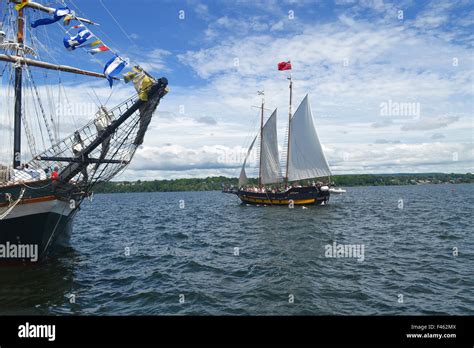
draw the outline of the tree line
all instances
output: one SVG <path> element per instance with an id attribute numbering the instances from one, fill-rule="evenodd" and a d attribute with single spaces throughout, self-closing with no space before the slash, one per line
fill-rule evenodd
<path id="1" fill-rule="evenodd" d="M 93 190 L 97 193 L 115 193 L 138 192 L 166 192 L 189 191 L 206 191 L 221 190 L 222 185 L 238 187 L 238 178 L 232 178 L 221 176 L 216 177 L 198 178 L 191 178 L 164 180 L 136 181 L 115 181 L 103 183 L 99 183 Z M 429 184 L 445 184 L 474 183 L 474 174 L 470 173 L 466 174 L 459 174 L 430 173 L 426 174 L 361 174 L 339 175 L 332 176 L 331 180 L 335 186 L 339 187 L 362 186 L 414 185 Z M 249 185 L 257 185 L 257 179 L 250 178 Z"/>

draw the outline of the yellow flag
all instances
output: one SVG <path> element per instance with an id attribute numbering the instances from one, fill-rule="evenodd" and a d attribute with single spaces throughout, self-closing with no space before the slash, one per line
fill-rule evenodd
<path id="1" fill-rule="evenodd" d="M 22 2 L 21 3 L 16 5 L 15 8 L 18 11 L 22 9 L 28 2 L 28 0 L 22 0 Z"/>
<path id="2" fill-rule="evenodd" d="M 147 75 L 143 74 L 141 78 L 135 81 L 134 82 L 135 87 L 141 100 L 146 101 L 148 100 L 148 92 L 150 88 L 153 84 L 153 80 L 149 77 Z"/>

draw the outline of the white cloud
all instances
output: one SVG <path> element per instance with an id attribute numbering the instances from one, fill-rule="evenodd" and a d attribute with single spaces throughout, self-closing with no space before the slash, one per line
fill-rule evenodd
<path id="1" fill-rule="evenodd" d="M 207 5 L 202 3 L 196 3 L 198 4 L 194 5 L 194 9 L 196 13 L 199 17 L 203 19 L 208 20 L 210 17 L 209 9 Z"/>
<path id="2" fill-rule="evenodd" d="M 165 62 L 167 57 L 171 55 L 171 52 L 163 49 L 158 48 L 146 53 L 141 56 L 136 58 L 136 59 L 145 70 L 150 73 L 157 72 L 170 72 L 171 70 Z"/>
<path id="3" fill-rule="evenodd" d="M 256 91 L 265 89 L 266 107 L 279 109 L 279 140 L 283 143 L 287 120 L 288 96 L 287 73 L 275 71 L 277 61 L 291 59 L 294 67 L 294 108 L 308 91 L 318 131 L 329 162 L 335 173 L 366 172 L 473 172 L 472 136 L 474 61 L 464 30 L 457 27 L 447 32 L 441 29 L 446 23 L 445 15 L 452 21 L 449 7 L 437 12 L 435 6 L 429 7 L 414 19 L 396 20 L 397 6 L 380 1 L 345 2 L 338 7 L 338 21 L 305 23 L 299 20 L 288 21 L 286 12 L 280 9 L 276 0 L 256 4 L 265 14 L 274 13 L 270 21 L 263 16 L 249 16 L 244 22 L 229 15 L 219 17 L 207 27 L 207 37 L 213 39 L 205 42 L 201 49 L 186 51 L 176 57 L 185 72 L 192 71 L 201 82 L 191 86 L 170 84 L 171 92 L 165 97 L 153 119 L 143 147 L 122 178 L 159 178 L 219 175 L 238 175 L 241 157 L 258 127 L 258 111 L 250 106 L 261 103 Z M 381 116 L 380 104 L 387 101 L 420 103 L 422 116 L 417 120 L 407 120 Z M 168 51 L 157 49 L 137 58 L 146 69 L 174 74 L 168 63 L 175 57 Z M 116 88 L 108 104 L 113 105 L 133 94 L 129 85 Z M 81 85 L 69 90 L 72 102 L 95 99 Z M 207 6 L 194 1 L 196 13 L 208 21 L 212 16 Z M 69 131 L 86 120 L 86 116 L 64 121 L 62 131 Z M 102 102 L 110 97 L 110 91 L 105 85 L 92 85 Z M 368 11 L 375 15 L 366 20 L 361 17 Z M 300 4 L 290 0 L 284 3 L 300 8 Z M 408 1 L 398 5 L 405 9 L 411 9 Z M 442 128 L 443 135 L 431 131 Z M 458 161 L 453 161 L 453 153 L 458 153 Z M 464 17 L 460 25 L 470 22 Z M 229 154 L 223 161 L 222 153 Z"/>
<path id="4" fill-rule="evenodd" d="M 228 119 L 236 114 L 236 110 L 248 110 L 248 105 L 259 103 L 254 93 L 261 88 L 266 90 L 266 105 L 280 108 L 280 115 L 285 113 L 287 96 L 284 74 L 275 71 L 276 61 L 292 58 L 296 105 L 306 91 L 310 93 L 320 136 L 329 148 L 338 148 L 342 142 L 346 148 L 359 148 L 362 154 L 375 161 L 366 167 L 379 172 L 396 170 L 396 164 L 400 170 L 417 171 L 417 163 L 423 168 L 451 171 L 453 166 L 464 172 L 470 165 L 443 161 L 437 154 L 424 150 L 430 146 L 424 143 L 427 138 L 424 131 L 442 128 L 448 129 L 444 142 L 436 145 L 439 152 L 449 154 L 453 145 L 472 142 L 472 90 L 473 72 L 471 67 L 474 62 L 469 48 L 430 34 L 409 22 L 382 25 L 378 22 L 373 24 L 341 15 L 339 23 L 316 25 L 300 25 L 300 29 L 289 36 L 275 38 L 268 35 L 253 34 L 242 38 L 235 38 L 208 48 L 187 52 L 179 56 L 180 61 L 193 69 L 197 75 L 207 81 L 207 85 L 193 92 L 200 94 L 201 105 L 207 110 L 222 110 L 222 118 Z M 380 117 L 380 103 L 390 99 L 400 102 L 418 102 L 421 106 L 421 118 L 407 121 Z M 395 163 L 384 161 L 382 156 L 374 156 L 372 146 L 398 145 L 391 147 L 390 158 L 398 158 Z M 388 139 L 386 144 L 371 145 L 382 129 L 399 139 Z M 387 11 L 392 9 L 379 2 L 367 4 L 381 11 Z M 356 171 L 358 167 L 345 165 L 336 169 L 348 172 Z M 285 126 L 280 117 L 280 140 L 283 136 Z M 453 65 L 453 57 L 463 64 Z M 328 156 L 330 164 L 332 154 L 329 150 Z M 211 100 L 220 100 L 217 106 Z M 345 58 L 350 65 L 344 67 Z M 417 156 L 422 149 L 425 155 Z M 234 65 L 238 57 L 238 66 Z M 340 132 L 333 132 L 336 127 Z"/>
<path id="5" fill-rule="evenodd" d="M 413 123 L 409 123 L 402 126 L 401 130 L 405 131 L 424 130 L 431 130 L 448 127 L 451 124 L 459 120 L 459 117 L 453 116 L 445 116 L 443 117 L 422 118 L 420 121 Z"/>
<path id="6" fill-rule="evenodd" d="M 435 143 L 407 144 L 390 143 L 386 144 L 353 144 L 350 148 L 340 145 L 323 146 L 334 174 L 353 173 L 379 173 L 382 166 L 385 173 L 414 172 L 459 172 L 464 173 L 474 171 L 474 154 L 470 144 L 447 144 L 436 142 Z M 191 148 L 176 145 L 153 148 L 146 146 L 138 151 L 136 157 L 126 172 L 120 177 L 124 180 L 143 177 L 162 179 L 172 177 L 199 177 L 223 175 L 237 177 L 239 172 L 243 157 L 247 149 L 243 147 L 230 148 L 217 145 Z M 253 172 L 256 173 L 255 166 Z"/>

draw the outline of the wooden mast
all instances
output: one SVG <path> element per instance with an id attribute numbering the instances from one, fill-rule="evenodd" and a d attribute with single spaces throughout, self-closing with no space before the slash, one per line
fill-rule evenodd
<path id="1" fill-rule="evenodd" d="M 22 123 L 21 125 L 22 109 L 22 67 L 19 63 L 15 68 L 15 82 L 14 86 L 15 90 L 14 101 L 14 130 L 13 153 L 13 168 L 19 167 L 21 162 L 21 131 Z M 24 26 L 23 9 L 19 9 L 17 16 L 17 42 L 18 44 L 17 55 L 20 55 L 24 42 Z"/>
<path id="2" fill-rule="evenodd" d="M 28 7 L 48 13 L 53 14 L 55 9 L 44 6 L 40 4 L 25 0 L 10 0 L 13 5 L 23 4 L 23 7 L 19 8 L 17 12 L 17 38 L 18 48 L 15 56 L 0 54 L 0 61 L 7 61 L 15 64 L 14 97 L 14 129 L 13 152 L 13 168 L 19 167 L 21 163 L 22 107 L 22 65 L 27 65 L 36 66 L 42 68 L 63 71 L 83 75 L 103 78 L 107 77 L 103 74 L 97 73 L 62 65 L 57 65 L 44 62 L 38 61 L 24 57 L 23 48 L 25 39 L 24 34 L 25 22 L 24 17 L 24 8 Z M 85 18 L 76 17 L 79 21 L 95 25 L 97 24 Z"/>
<path id="3" fill-rule="evenodd" d="M 262 184 L 262 159 L 263 139 L 263 131 L 264 111 L 264 97 L 262 97 L 261 112 L 261 118 L 260 137 L 260 150 L 259 169 L 259 186 L 263 185 Z M 262 96 L 264 92 L 261 92 Z"/>
<path id="4" fill-rule="evenodd" d="M 288 183 L 289 166 L 290 152 L 291 128 L 292 108 L 292 80 L 291 71 L 290 74 L 289 81 L 290 79 L 289 87 L 290 91 L 289 104 L 289 116 L 288 137 L 287 152 L 286 171 L 285 180 L 286 186 Z"/>

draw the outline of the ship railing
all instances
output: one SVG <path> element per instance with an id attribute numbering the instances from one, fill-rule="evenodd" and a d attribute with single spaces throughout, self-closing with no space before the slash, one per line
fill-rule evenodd
<path id="1" fill-rule="evenodd" d="M 13 185 L 21 183 L 29 183 L 47 180 L 49 178 L 49 174 L 45 171 L 40 169 L 30 168 L 13 169 L 13 166 L 8 166 L 0 165 L 0 187 L 4 187 Z"/>

